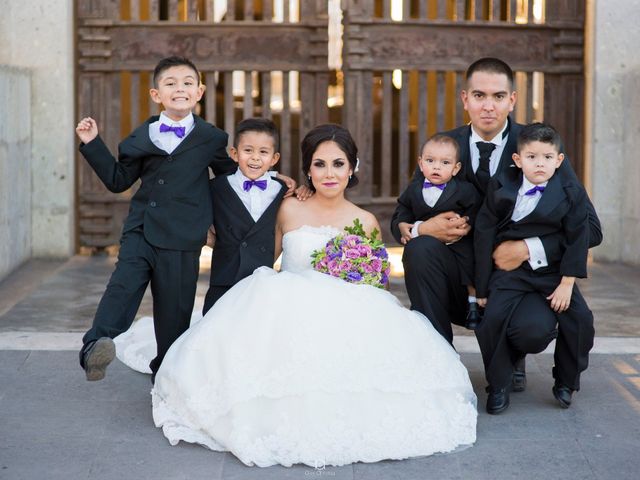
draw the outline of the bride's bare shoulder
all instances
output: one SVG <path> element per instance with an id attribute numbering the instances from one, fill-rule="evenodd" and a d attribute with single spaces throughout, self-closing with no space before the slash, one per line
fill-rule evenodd
<path id="1" fill-rule="evenodd" d="M 371 233 L 375 229 L 380 230 L 380 226 L 375 216 L 370 212 L 354 205 L 356 215 L 359 219 L 362 224 L 364 229 L 367 233 Z"/>

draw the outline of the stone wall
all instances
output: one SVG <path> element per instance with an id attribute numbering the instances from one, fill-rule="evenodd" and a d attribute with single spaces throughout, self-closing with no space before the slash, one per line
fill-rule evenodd
<path id="1" fill-rule="evenodd" d="M 31 168 L 32 164 L 31 151 L 31 79 L 28 71 L 0 65 L 0 112 L 3 112 L 0 124 L 0 279 L 30 257 L 32 245 L 31 210 Z"/>
<path id="2" fill-rule="evenodd" d="M 640 31 L 631 12 L 640 12 L 640 0 L 611 0 L 606 2 L 595 2 L 594 21 L 593 99 L 592 190 L 594 203 L 603 225 L 604 233 L 604 243 L 594 250 L 594 257 L 599 260 L 618 261 L 640 265 L 640 145 L 640 57 L 637 51 L 640 44 Z"/>
<path id="3" fill-rule="evenodd" d="M 31 213 L 20 220 L 26 222 L 30 218 L 31 224 L 11 227 L 30 232 L 31 255 L 35 257 L 67 257 L 74 253 L 75 245 L 74 163 L 75 153 L 74 82 L 73 1 L 31 0 L 25 3 L 12 0 L 0 0 L 0 64 L 29 70 L 31 79 L 31 144 L 30 161 Z M 14 111 L 2 109 L 3 121 L 13 117 Z M 7 208 L 3 194 L 1 209 Z"/>

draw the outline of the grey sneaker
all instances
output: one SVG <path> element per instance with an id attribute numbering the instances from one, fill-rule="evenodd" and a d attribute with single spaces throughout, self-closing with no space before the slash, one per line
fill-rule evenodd
<path id="1" fill-rule="evenodd" d="M 112 362 L 115 356 L 115 345 L 112 339 L 107 337 L 102 337 L 93 343 L 84 353 L 84 367 L 86 374 L 86 379 L 89 381 L 95 381 L 103 379 L 105 376 L 107 366 Z"/>

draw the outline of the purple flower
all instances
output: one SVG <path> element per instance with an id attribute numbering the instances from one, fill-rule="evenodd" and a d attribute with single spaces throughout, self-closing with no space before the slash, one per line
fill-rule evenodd
<path id="1" fill-rule="evenodd" d="M 372 254 L 372 250 L 370 246 L 365 244 L 361 244 L 357 246 L 357 249 L 361 256 L 367 257 L 371 255 Z"/>
<path id="2" fill-rule="evenodd" d="M 346 279 L 352 282 L 358 282 L 362 280 L 362 276 L 360 273 L 356 272 L 348 272 Z"/>
<path id="3" fill-rule="evenodd" d="M 361 246 L 360 244 L 359 246 L 355 248 L 351 248 L 345 251 L 345 254 L 346 258 L 355 259 L 361 256 L 362 256 L 359 250 Z"/>
<path id="4" fill-rule="evenodd" d="M 372 268 L 377 272 L 380 272 L 382 269 L 382 262 L 381 260 L 377 258 L 373 258 L 370 263 Z"/>

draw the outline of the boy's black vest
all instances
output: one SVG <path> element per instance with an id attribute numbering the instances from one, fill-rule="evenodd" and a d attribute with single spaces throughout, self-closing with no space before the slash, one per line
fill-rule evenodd
<path id="1" fill-rule="evenodd" d="M 213 250 L 210 280 L 210 286 L 230 286 L 253 273 L 255 269 L 261 266 L 272 266 L 274 261 L 275 243 L 275 226 L 278 209 L 287 190 L 286 186 L 278 179 L 273 179 L 282 185 L 276 197 L 256 223 L 229 183 L 227 175 L 217 177 L 210 181 L 213 206 L 214 225 L 216 230 L 216 242 Z"/>

